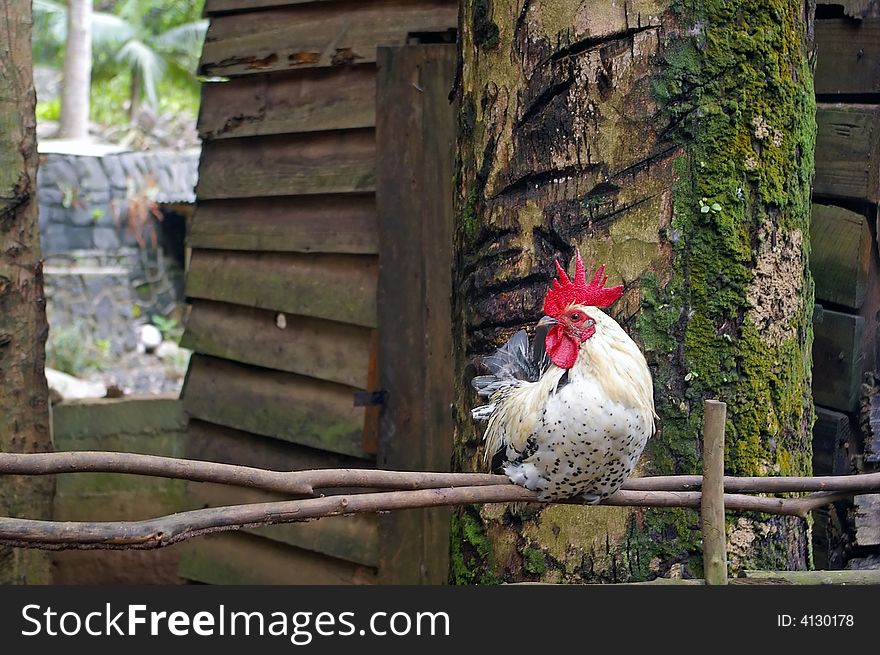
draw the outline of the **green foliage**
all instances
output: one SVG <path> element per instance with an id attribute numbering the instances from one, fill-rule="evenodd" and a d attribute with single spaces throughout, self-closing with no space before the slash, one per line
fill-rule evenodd
<path id="1" fill-rule="evenodd" d="M 94 11 L 92 28 L 93 56 L 91 101 L 91 118 L 102 125 L 120 125 L 128 122 L 128 117 L 136 111 L 142 99 L 161 113 L 185 113 L 196 115 L 199 99 L 199 84 L 196 74 L 197 62 L 207 25 L 200 17 L 203 1 L 160 0 L 156 2 L 141 0 L 119 0 L 110 3 L 106 12 Z M 33 47 L 35 63 L 61 68 L 66 37 L 66 6 L 54 0 L 34 0 L 34 32 Z"/>
<path id="2" fill-rule="evenodd" d="M 46 346 L 46 362 L 47 366 L 71 375 L 79 375 L 86 372 L 105 369 L 110 361 L 110 342 L 104 339 L 98 339 L 93 342 L 86 335 L 86 330 L 81 322 L 75 322 L 71 324 L 55 327 L 51 327 Z"/>
<path id="3" fill-rule="evenodd" d="M 463 585 L 480 584 L 497 584 L 501 580 L 493 573 L 492 560 L 492 543 L 487 534 L 477 506 L 464 506 L 453 510 L 450 537 L 451 548 L 450 571 L 450 583 Z"/>
<path id="4" fill-rule="evenodd" d="M 531 547 L 525 547 L 523 550 L 523 568 L 529 573 L 536 576 L 540 576 L 546 569 L 546 560 L 544 551 L 539 548 Z"/>
<path id="5" fill-rule="evenodd" d="M 38 102 L 36 106 L 36 117 L 38 121 L 60 121 L 60 106 L 61 108 L 60 98 L 56 97 L 48 101 Z"/>
<path id="6" fill-rule="evenodd" d="M 151 323 L 162 333 L 163 339 L 173 341 L 179 344 L 181 338 L 183 333 L 183 328 L 176 319 L 158 314 L 154 314 L 151 318 Z"/>

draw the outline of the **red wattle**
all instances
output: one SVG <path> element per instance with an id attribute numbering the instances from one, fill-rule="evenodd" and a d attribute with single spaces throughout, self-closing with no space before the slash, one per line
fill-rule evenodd
<path id="1" fill-rule="evenodd" d="M 552 362 L 557 366 L 564 369 L 570 369 L 575 363 L 577 358 L 579 345 L 577 340 L 565 334 L 564 329 L 561 325 L 557 325 L 548 331 L 545 340 L 545 344 L 546 350 Z"/>

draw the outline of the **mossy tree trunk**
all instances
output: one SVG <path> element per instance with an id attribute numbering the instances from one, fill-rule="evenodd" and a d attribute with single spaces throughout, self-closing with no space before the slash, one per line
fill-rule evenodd
<path id="1" fill-rule="evenodd" d="M 34 452 L 50 450 L 48 391 L 44 371 L 44 346 L 47 334 L 38 231 L 36 188 L 35 98 L 31 59 L 31 3 L 12 0 L 0 0 L 0 32 L 3 36 L 3 54 L 0 58 L 0 382 L 0 452 Z M 51 515 L 52 478 L 0 477 L 0 515 L 45 518 Z M 14 549 L 0 546 L 0 584 L 19 583 L 46 583 L 50 581 L 49 560 L 44 552 Z"/>
<path id="2" fill-rule="evenodd" d="M 643 347 L 653 371 L 659 428 L 642 459 L 640 474 L 699 473 L 702 399 L 715 397 L 728 403 L 726 471 L 733 475 L 807 474 L 810 468 L 812 283 L 808 269 L 809 202 L 815 132 L 811 50 L 812 6 L 792 0 L 590 0 L 463 0 L 460 24 L 461 70 L 456 90 L 461 104 L 458 151 L 454 326 L 457 346 L 457 423 L 455 464 L 458 470 L 482 470 L 481 427 L 471 422 L 473 357 L 490 352 L 517 329 L 537 321 L 556 257 L 568 263 L 578 245 L 590 267 L 605 262 L 612 284 L 625 283 L 625 294 L 613 309 L 617 319 Z M 640 580 L 658 575 L 700 576 L 699 518 L 693 511 L 556 506 L 466 508 L 454 515 L 451 580 L 461 583 L 524 579 L 567 582 Z M 732 567 L 801 568 L 808 562 L 807 526 L 801 519 L 728 515 Z"/>

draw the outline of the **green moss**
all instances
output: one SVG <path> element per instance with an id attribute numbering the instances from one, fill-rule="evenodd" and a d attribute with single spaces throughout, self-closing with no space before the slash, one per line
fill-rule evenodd
<path id="1" fill-rule="evenodd" d="M 814 99 L 805 43 L 802 3 L 786 0 L 728 2 L 724 0 L 678 1 L 673 6 L 683 30 L 665 44 L 664 74 L 651 85 L 655 98 L 673 127 L 674 138 L 687 153 L 675 163 L 679 179 L 674 192 L 674 212 L 669 234 L 674 246 L 674 277 L 663 287 L 653 278 L 642 279 L 643 309 L 636 326 L 653 369 L 662 432 L 648 444 L 651 473 L 698 473 L 702 399 L 717 398 L 728 404 L 726 470 L 734 475 L 805 474 L 810 471 L 809 426 L 811 422 L 810 369 L 812 294 L 808 274 L 804 272 L 805 303 L 779 339 L 768 338 L 764 325 L 756 324 L 748 294 L 757 281 L 754 273 L 758 247 L 754 240 L 763 225 L 770 224 L 780 242 L 796 231 L 808 235 L 810 186 L 815 138 Z M 647 511 L 642 529 L 647 536 L 636 540 L 637 559 L 690 560 L 699 550 L 690 515 Z M 771 544 L 760 558 L 765 564 L 778 560 Z"/>
<path id="2" fill-rule="evenodd" d="M 527 547 L 523 549 L 523 568 L 529 573 L 536 576 L 543 574 L 546 569 L 546 561 L 544 552 L 539 548 Z"/>
<path id="3" fill-rule="evenodd" d="M 492 556 L 492 543 L 485 531 L 485 526 L 481 518 L 477 507 L 472 505 L 459 507 L 452 514 L 450 538 L 450 583 L 466 585 L 475 584 L 497 584 L 501 580 L 493 573 Z"/>

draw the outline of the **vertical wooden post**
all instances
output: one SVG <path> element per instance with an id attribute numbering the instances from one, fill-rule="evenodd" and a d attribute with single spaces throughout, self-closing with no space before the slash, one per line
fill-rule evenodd
<path id="1" fill-rule="evenodd" d="M 455 109 L 448 100 L 456 65 L 456 48 L 451 43 L 378 48 L 376 135 L 377 154 L 376 197 L 380 243 L 378 301 L 378 343 L 379 387 L 388 393 L 380 416 L 377 467 L 400 470 L 449 471 L 452 449 L 452 409 L 453 395 L 451 305 L 452 218 L 455 128 Z M 387 584 L 443 584 L 448 579 L 450 511 L 447 507 L 390 512 L 380 516 L 380 581 Z"/>
<path id="2" fill-rule="evenodd" d="M 701 509 L 704 574 L 706 585 L 727 585 L 727 561 L 723 479 L 724 473 L 724 440 L 726 416 L 726 403 L 714 400 L 705 400 L 704 406 L 703 453 L 703 479 L 701 501 Z"/>

